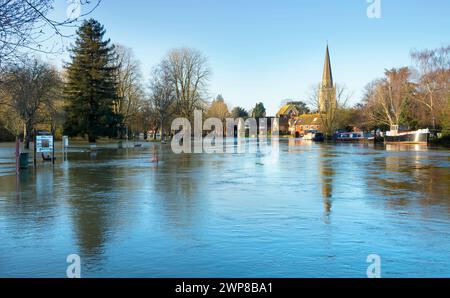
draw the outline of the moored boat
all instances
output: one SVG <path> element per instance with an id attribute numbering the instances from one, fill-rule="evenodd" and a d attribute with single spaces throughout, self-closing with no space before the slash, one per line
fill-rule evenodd
<path id="1" fill-rule="evenodd" d="M 340 142 L 364 142 L 368 140 L 363 132 L 343 132 L 335 134 L 334 139 L 335 141 Z"/>
<path id="2" fill-rule="evenodd" d="M 303 136 L 302 140 L 309 141 L 319 142 L 323 142 L 325 138 L 323 133 L 316 131 L 309 131 Z"/>
<path id="3" fill-rule="evenodd" d="M 427 144 L 430 133 L 429 129 L 423 129 L 415 131 L 404 131 L 400 132 L 397 126 L 393 126 L 391 130 L 387 132 L 384 138 L 384 142 L 387 143 L 410 144 Z"/>

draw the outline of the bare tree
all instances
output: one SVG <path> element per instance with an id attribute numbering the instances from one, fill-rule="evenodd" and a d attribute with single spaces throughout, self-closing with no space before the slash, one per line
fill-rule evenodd
<path id="1" fill-rule="evenodd" d="M 162 61 L 162 67 L 168 71 L 169 77 L 175 91 L 178 114 L 183 117 L 190 118 L 192 117 L 195 109 L 203 109 L 205 104 L 204 99 L 206 98 L 207 84 L 211 73 L 205 57 L 198 51 L 187 48 L 173 49 Z"/>
<path id="2" fill-rule="evenodd" d="M 154 111 L 151 106 L 151 102 L 144 96 L 140 98 L 136 104 L 136 110 L 128 117 L 126 129 L 127 127 L 128 134 L 138 134 L 143 132 L 147 132 L 151 126 L 153 119 L 149 119 L 149 117 L 155 117 Z"/>
<path id="3" fill-rule="evenodd" d="M 15 65 L 9 68 L 7 72 L 2 75 L 3 79 L 2 89 L 1 93 L 6 107 L 7 113 L 12 112 L 20 119 L 24 126 L 24 131 L 26 146 L 28 149 L 31 138 L 31 133 L 36 125 L 41 119 L 40 111 L 45 105 L 47 109 L 51 109 L 58 92 L 60 84 L 60 78 L 58 72 L 52 67 L 37 60 L 33 60 L 27 64 Z M 16 125 L 14 123 L 14 130 L 17 130 Z"/>
<path id="4" fill-rule="evenodd" d="M 385 78 L 380 79 L 373 82 L 366 87 L 366 93 L 364 101 L 365 111 L 367 116 L 373 124 L 377 125 L 396 126 L 401 124 L 401 117 L 409 100 L 411 100 L 414 94 L 415 86 L 409 81 L 411 73 L 408 67 L 397 69 L 385 70 Z"/>
<path id="5" fill-rule="evenodd" d="M 48 94 L 46 98 L 44 98 L 43 103 L 40 107 L 38 113 L 38 120 L 40 124 L 45 124 L 49 125 L 52 133 L 57 133 L 57 130 L 60 129 L 59 133 L 63 133 L 62 131 L 65 120 L 65 113 L 64 108 L 65 104 L 62 93 L 62 81 L 60 78 L 59 73 L 55 71 L 55 76 L 53 79 L 54 84 Z"/>
<path id="6" fill-rule="evenodd" d="M 54 8 L 54 0 L 0 0 L 0 67 L 4 67 L 5 63 L 18 56 L 21 50 L 34 51 L 49 53 L 58 51 L 62 49 L 62 43 L 59 48 L 54 44 L 49 47 L 45 45 L 55 37 L 62 39 L 69 36 L 63 32 L 65 27 L 74 27 L 78 24 L 78 20 L 91 13 L 100 4 L 101 0 L 97 0 L 93 3 L 89 0 L 74 1 L 75 6 L 72 9 L 81 9 L 81 7 L 89 7 L 86 12 L 80 15 L 74 14 L 78 18 L 72 18 L 70 10 L 67 17 L 60 20 L 50 18 L 50 13 Z M 67 8 L 71 10 L 71 5 Z"/>
<path id="7" fill-rule="evenodd" d="M 323 131 L 328 138 L 332 136 L 342 123 L 342 119 L 343 111 L 346 107 L 348 102 L 352 96 L 352 95 L 347 89 L 344 85 L 336 85 L 336 102 L 332 104 L 326 104 L 327 110 L 322 112 L 321 107 L 321 85 L 319 84 L 312 87 L 309 96 L 309 101 L 312 108 L 314 110 L 320 115 L 320 119 Z M 334 102 L 334 98 L 325 98 L 325 103 Z M 334 96 L 333 94 L 329 93 L 328 96 Z"/>
<path id="8" fill-rule="evenodd" d="M 436 128 L 436 126 L 439 116 L 442 116 L 442 112 L 446 110 L 446 105 L 448 105 L 450 90 L 450 45 L 436 49 L 419 51 L 413 51 L 411 55 L 412 59 L 419 66 L 420 78 L 418 82 L 418 87 L 417 100 L 421 102 L 426 108 L 431 119 L 433 128 Z"/>
<path id="9" fill-rule="evenodd" d="M 142 127 L 146 132 L 151 131 L 152 131 L 156 132 L 158 129 L 160 124 L 158 118 L 158 114 L 153 106 L 151 101 L 145 101 L 143 105 L 142 106 L 141 113 L 140 113 L 142 120 Z M 156 134 L 153 135 L 154 139 L 156 138 Z"/>
<path id="10" fill-rule="evenodd" d="M 154 69 L 150 84 L 150 89 L 151 93 L 150 97 L 153 108 L 159 121 L 158 125 L 161 131 L 161 140 L 164 141 L 164 127 L 167 121 L 172 115 L 175 111 L 176 97 L 176 93 L 171 76 L 170 69 L 168 69 L 166 64 L 162 63 Z"/>
<path id="11" fill-rule="evenodd" d="M 24 123 L 22 119 L 15 110 L 6 105 L 0 105 L 0 117 L 1 115 L 0 125 L 17 138 L 19 137 L 19 136 L 23 131 L 24 127 Z"/>
<path id="12" fill-rule="evenodd" d="M 137 115 L 141 107 L 142 100 L 145 95 L 141 84 L 142 76 L 139 63 L 135 57 L 131 49 L 128 48 L 121 45 L 115 45 L 115 49 L 117 56 L 115 68 L 117 69 L 117 86 L 118 100 L 114 103 L 115 113 L 122 115 L 122 128 L 121 133 L 123 133 L 123 128 L 130 125 L 130 120 Z"/>

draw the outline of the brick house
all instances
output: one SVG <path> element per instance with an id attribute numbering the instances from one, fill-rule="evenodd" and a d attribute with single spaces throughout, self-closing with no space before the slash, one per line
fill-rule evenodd
<path id="1" fill-rule="evenodd" d="M 302 137 L 310 131 L 320 131 L 322 130 L 322 126 L 320 114 L 305 114 L 300 116 L 292 118 L 289 122 L 290 131 L 291 135 L 292 135 L 298 138 L 298 137 Z"/>

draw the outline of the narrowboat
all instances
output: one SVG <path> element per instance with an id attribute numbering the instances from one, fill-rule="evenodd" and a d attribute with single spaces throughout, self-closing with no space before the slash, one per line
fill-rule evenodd
<path id="1" fill-rule="evenodd" d="M 335 141 L 340 142 L 364 142 L 369 139 L 367 138 L 366 137 L 363 132 L 343 132 L 335 134 L 334 139 Z"/>

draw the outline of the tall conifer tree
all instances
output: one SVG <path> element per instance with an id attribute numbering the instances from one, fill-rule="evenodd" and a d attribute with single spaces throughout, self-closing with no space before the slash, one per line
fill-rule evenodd
<path id="1" fill-rule="evenodd" d="M 114 63 L 115 56 L 114 47 L 110 45 L 110 40 L 104 40 L 105 29 L 98 21 L 91 19 L 84 22 L 77 32 L 77 38 L 75 44 L 71 50 L 71 63 L 66 65 L 67 75 L 67 79 L 64 90 L 64 93 L 67 104 L 66 109 L 66 122 L 64 128 L 65 133 L 71 136 L 87 136 L 90 142 L 95 142 L 97 138 L 101 136 L 110 137 L 116 137 L 121 115 L 114 113 L 114 105 L 117 98 L 117 88 Z"/>

